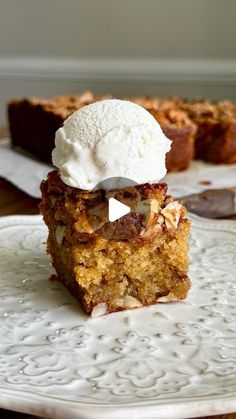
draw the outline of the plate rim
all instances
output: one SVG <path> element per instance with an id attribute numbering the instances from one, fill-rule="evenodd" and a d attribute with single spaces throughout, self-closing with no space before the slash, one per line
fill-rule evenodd
<path id="1" fill-rule="evenodd" d="M 0 388 L 2 396 L 5 392 L 9 403 L 11 403 L 10 410 L 19 411 L 29 414 L 48 415 L 50 410 L 51 418 L 60 419 L 64 419 L 66 415 L 70 414 L 69 418 L 90 419 L 92 414 L 94 419 L 120 419 L 121 413 L 132 414 L 132 418 L 155 419 L 158 413 L 158 419 L 183 419 L 191 417 L 202 417 L 210 415 L 218 415 L 236 412 L 236 400 L 235 395 L 216 397 L 218 396 L 205 396 L 205 400 L 188 400 L 176 402 L 169 404 L 168 400 L 157 405 L 153 402 L 145 401 L 141 404 L 137 402 L 126 404 L 117 404 L 113 403 L 109 405 L 94 403 L 89 403 L 78 401 L 70 401 L 51 396 L 43 396 L 33 392 L 20 392 L 17 390 L 7 390 L 1 387 Z M 6 402 L 1 405 L 1 408 L 9 409 L 9 407 Z M 39 401 L 44 402 L 44 406 L 39 405 Z M 224 407 L 227 403 L 227 409 Z M 30 410 L 28 408 L 30 402 Z"/>

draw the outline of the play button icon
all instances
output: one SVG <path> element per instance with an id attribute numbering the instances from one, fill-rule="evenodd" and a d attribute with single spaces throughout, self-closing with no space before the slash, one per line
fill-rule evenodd
<path id="1" fill-rule="evenodd" d="M 86 219 L 81 221 L 81 225 L 77 226 L 81 232 L 93 233 L 105 240 L 121 241 L 125 241 L 133 239 L 142 234 L 149 220 L 150 212 L 150 202 L 147 195 L 147 186 L 143 185 L 138 185 L 129 178 L 109 178 L 97 185 L 87 198 L 85 202 Z M 88 239 L 85 236 L 85 241 Z"/>
<path id="2" fill-rule="evenodd" d="M 110 222 L 113 222 L 128 214 L 131 210 L 129 206 L 126 205 L 114 198 L 109 198 L 108 203 L 108 218 Z"/>

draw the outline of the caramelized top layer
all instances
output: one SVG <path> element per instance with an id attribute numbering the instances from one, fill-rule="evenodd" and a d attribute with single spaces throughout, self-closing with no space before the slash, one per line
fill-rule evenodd
<path id="1" fill-rule="evenodd" d="M 82 241 L 95 240 L 98 236 L 106 239 L 119 240 L 129 240 L 135 238 L 139 240 L 149 240 L 153 234 L 164 231 L 168 231 L 173 234 L 182 218 L 186 215 L 186 210 L 178 201 L 174 202 L 172 197 L 166 195 L 167 187 L 166 183 L 148 184 L 144 184 L 107 192 L 103 190 L 91 191 L 85 191 L 65 185 L 62 181 L 57 171 L 53 171 L 48 174 L 48 179 L 42 182 L 41 186 L 42 196 L 41 210 L 44 215 L 52 217 L 56 214 L 57 220 L 71 226 L 76 232 L 78 240 Z M 108 199 L 113 197 L 131 208 L 131 212 L 120 219 L 112 223 L 108 222 Z"/>

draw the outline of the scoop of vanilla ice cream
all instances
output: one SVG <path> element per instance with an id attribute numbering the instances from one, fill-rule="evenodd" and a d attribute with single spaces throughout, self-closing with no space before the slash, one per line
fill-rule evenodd
<path id="1" fill-rule="evenodd" d="M 121 187 L 119 178 L 126 178 L 126 187 L 128 179 L 138 184 L 159 182 L 166 175 L 165 155 L 170 150 L 171 142 L 164 134 L 159 124 L 150 113 L 140 106 L 125 100 L 110 99 L 97 102 L 84 107 L 75 112 L 68 117 L 61 128 L 56 132 L 55 145 L 52 155 L 53 164 L 58 168 L 63 182 L 70 186 L 86 190 L 93 190 L 99 183 L 99 187 L 103 187 L 102 182 L 109 178 L 117 178 L 110 184 L 113 189 Z"/>

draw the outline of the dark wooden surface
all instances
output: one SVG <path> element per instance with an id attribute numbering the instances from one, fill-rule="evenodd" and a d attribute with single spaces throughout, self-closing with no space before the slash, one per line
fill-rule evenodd
<path id="1" fill-rule="evenodd" d="M 21 191 L 4 179 L 0 177 L 0 216 L 18 214 L 38 214 L 38 208 L 39 200 L 29 196 L 25 193 Z M 0 409 L 0 419 L 35 419 L 35 416 L 15 412 L 7 410 Z M 236 413 L 217 416 L 211 416 L 211 418 L 218 419 L 236 419 Z M 0 138 L 6 137 L 7 133 L 7 129 L 0 129 Z M 0 396 L 0 403 L 1 401 L 1 394 Z M 206 419 L 209 417 L 204 417 Z"/>

